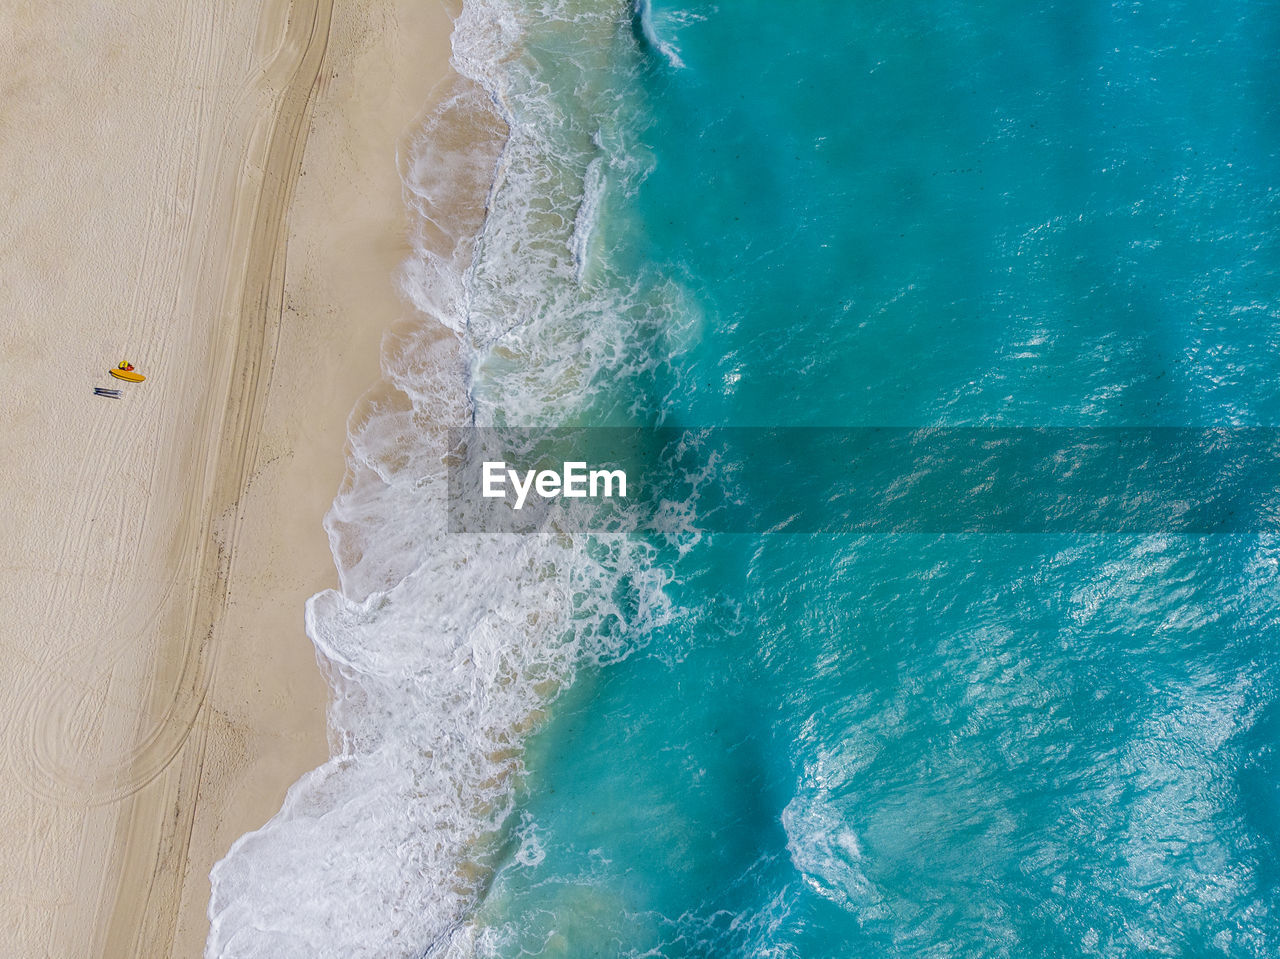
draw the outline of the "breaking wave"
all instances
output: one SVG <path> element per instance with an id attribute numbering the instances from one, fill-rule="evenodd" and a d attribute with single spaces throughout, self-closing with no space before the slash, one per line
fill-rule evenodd
<path id="1" fill-rule="evenodd" d="M 381 379 L 350 415 L 347 477 L 325 521 L 341 585 L 309 600 L 305 622 L 333 691 L 329 717 L 332 758 L 291 787 L 281 811 L 261 829 L 241 838 L 212 872 L 210 959 L 463 956 L 484 945 L 469 918 L 484 894 L 494 856 L 519 828 L 509 822 L 524 738 L 583 665 L 624 656 L 670 614 L 665 572 L 652 547 L 632 530 L 602 534 L 562 522 L 527 537 L 449 534 L 444 459 L 452 425 L 622 423 L 641 411 L 644 379 L 678 339 L 685 309 L 678 286 L 657 276 L 630 275 L 610 265 L 599 227 L 612 195 L 630 192 L 649 169 L 636 135 L 643 114 L 627 72 L 642 68 L 625 5 L 563 1 L 530 9 L 511 3 L 468 0 L 455 25 L 453 64 L 458 74 L 409 147 L 402 171 L 416 242 L 400 279 L 416 314 L 384 335 Z M 536 856 L 536 839 L 525 836 L 522 855 Z"/>

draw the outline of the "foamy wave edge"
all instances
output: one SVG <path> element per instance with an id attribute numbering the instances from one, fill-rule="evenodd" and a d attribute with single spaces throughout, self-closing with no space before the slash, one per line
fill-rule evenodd
<path id="1" fill-rule="evenodd" d="M 382 378 L 350 415 L 347 477 L 325 521 L 341 583 L 307 602 L 306 626 L 332 690 L 329 720 L 332 757 L 292 786 L 279 813 L 262 828 L 240 838 L 212 872 L 208 959 L 458 957 L 493 951 L 493 935 L 470 922 L 502 850 L 524 738 L 582 663 L 624 655 L 633 639 L 668 615 L 663 573 L 642 541 L 624 534 L 594 538 L 591 553 L 581 548 L 584 531 L 561 527 L 528 537 L 449 535 L 446 530 L 444 457 L 447 426 L 491 422 L 567 422 L 590 395 L 602 367 L 618 363 L 631 318 L 674 298 L 615 283 L 584 290 L 584 265 L 606 165 L 616 176 L 643 176 L 624 144 L 608 152 L 587 103 L 580 116 L 563 117 L 519 59 L 526 25 L 515 3 L 468 0 L 455 24 L 453 65 L 460 76 L 428 119 L 403 168 L 407 200 L 416 218 L 415 254 L 402 271 L 405 293 L 423 316 L 397 325 L 382 340 Z M 595 10 L 564 0 L 535 11 L 539 23 L 562 22 L 575 31 L 617 29 L 624 5 Z M 625 610 L 614 600 L 623 581 L 628 597 Z"/>

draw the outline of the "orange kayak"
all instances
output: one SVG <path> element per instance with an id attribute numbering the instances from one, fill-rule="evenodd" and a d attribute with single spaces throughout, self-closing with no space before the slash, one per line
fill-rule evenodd
<path id="1" fill-rule="evenodd" d="M 116 378 L 130 382 L 141 382 L 145 380 L 145 375 L 131 370 L 124 370 L 117 368 L 111 368 L 108 372 Z"/>

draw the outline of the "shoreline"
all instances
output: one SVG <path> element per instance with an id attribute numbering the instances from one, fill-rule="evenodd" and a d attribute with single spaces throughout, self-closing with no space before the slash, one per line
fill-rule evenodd
<path id="1" fill-rule="evenodd" d="M 16 543 L 0 574 L 0 595 L 11 610 L 38 607 L 0 633 L 7 661 L 0 678 L 12 704 L 5 744 L 11 784 L 0 793 L 0 821 L 7 822 L 0 905 L 17 953 L 57 956 L 196 955 L 207 931 L 208 870 L 236 838 L 274 815 L 289 784 L 329 756 L 323 726 L 328 690 L 302 626 L 302 601 L 337 580 L 320 520 L 342 479 L 346 415 L 378 374 L 378 337 L 400 314 L 394 276 L 408 250 L 408 228 L 394 152 L 447 68 L 451 22 L 446 9 L 415 10 L 401 0 L 334 8 L 331 0 L 273 0 L 192 13 L 188 23 L 159 2 L 128 21 L 108 13 L 32 14 L 14 32 L 21 94 L 0 149 L 18 205 L 3 246 L 11 282 L 2 307 L 19 320 L 3 340 L 25 367 L 0 392 L 15 416 L 5 438 L 13 447 L 3 492 L 13 507 Z M 88 386 L 122 351 L 150 376 L 120 402 L 93 400 Z M 71 77 L 48 94 L 49 74 Z M 59 73 L 60 57 L 82 68 Z"/>

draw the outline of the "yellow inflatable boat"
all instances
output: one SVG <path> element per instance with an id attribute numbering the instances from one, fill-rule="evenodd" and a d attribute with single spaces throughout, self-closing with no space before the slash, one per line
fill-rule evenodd
<path id="1" fill-rule="evenodd" d="M 109 373 L 116 378 L 130 382 L 141 382 L 145 380 L 145 376 L 134 370 L 131 364 L 123 363 L 119 366 L 108 371 Z"/>

